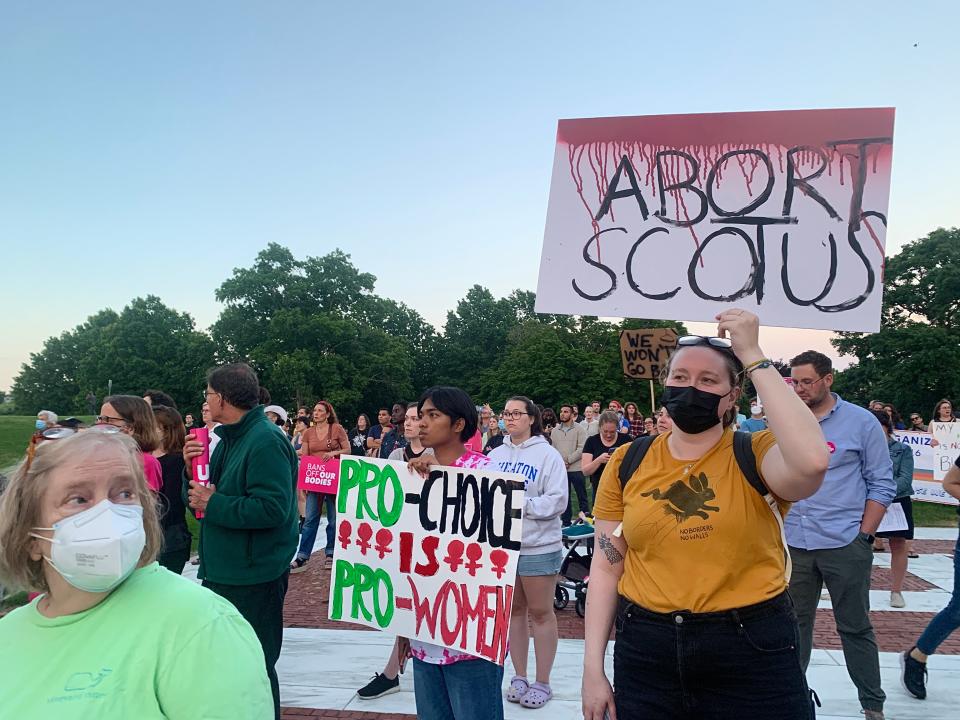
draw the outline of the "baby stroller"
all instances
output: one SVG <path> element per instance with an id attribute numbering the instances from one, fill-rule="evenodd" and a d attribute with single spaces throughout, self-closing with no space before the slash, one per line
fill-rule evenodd
<path id="1" fill-rule="evenodd" d="M 567 607 L 572 593 L 575 601 L 575 610 L 580 617 L 584 617 L 590 567 L 593 553 L 593 544 L 594 532 L 593 525 L 586 521 L 582 516 L 575 524 L 563 529 L 563 541 L 566 551 L 561 566 L 560 573 L 555 592 L 554 607 L 559 610 Z"/>

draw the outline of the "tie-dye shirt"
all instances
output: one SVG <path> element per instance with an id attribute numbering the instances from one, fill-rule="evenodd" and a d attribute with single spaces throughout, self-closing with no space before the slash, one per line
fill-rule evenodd
<path id="1" fill-rule="evenodd" d="M 462 661 L 483 659 L 457 650 L 448 648 L 417 640 L 410 639 L 411 656 L 427 663 L 441 665 L 447 665 Z M 472 450 L 468 450 L 453 463 L 453 467 L 474 468 L 483 468 L 490 464 L 489 458 L 481 453 Z"/>

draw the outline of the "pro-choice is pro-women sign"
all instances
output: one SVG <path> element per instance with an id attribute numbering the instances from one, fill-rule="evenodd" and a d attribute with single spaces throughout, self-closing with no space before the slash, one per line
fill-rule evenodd
<path id="1" fill-rule="evenodd" d="M 512 599 L 522 532 L 525 485 L 522 476 L 485 469 L 434 466 L 426 479 L 408 470 L 406 463 L 350 456 L 341 458 L 337 506 L 335 554 L 329 601 L 330 619 L 359 623 L 394 634 L 433 643 L 503 664 L 506 655 Z"/>

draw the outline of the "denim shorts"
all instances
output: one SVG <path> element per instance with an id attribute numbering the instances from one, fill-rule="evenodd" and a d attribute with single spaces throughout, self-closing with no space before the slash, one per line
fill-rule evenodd
<path id="1" fill-rule="evenodd" d="M 562 551 L 558 550 L 557 551 L 533 555 L 519 555 L 517 574 L 519 576 L 546 576 L 558 574 L 562 563 Z"/>

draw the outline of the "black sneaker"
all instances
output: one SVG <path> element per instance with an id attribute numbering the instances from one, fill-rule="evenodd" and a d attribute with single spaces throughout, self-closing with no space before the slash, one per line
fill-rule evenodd
<path id="1" fill-rule="evenodd" d="M 399 692 L 399 676 L 389 680 L 384 674 L 376 674 L 371 681 L 357 692 L 358 698 L 366 700 L 370 700 L 394 693 Z"/>
<path id="2" fill-rule="evenodd" d="M 922 700 L 926 698 L 925 680 L 928 674 L 926 664 L 918 661 L 910 655 L 910 650 L 901 654 L 900 658 L 902 670 L 902 684 L 906 691 L 916 698 Z"/>

